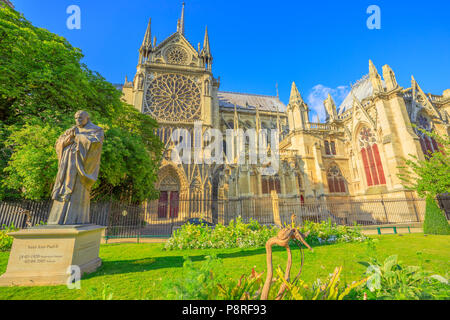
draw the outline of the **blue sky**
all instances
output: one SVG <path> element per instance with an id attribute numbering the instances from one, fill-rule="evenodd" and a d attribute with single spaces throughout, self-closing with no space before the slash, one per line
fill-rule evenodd
<path id="1" fill-rule="evenodd" d="M 186 36 L 196 49 L 198 41 L 203 44 L 204 31 L 207 24 L 214 59 L 213 70 L 215 77 L 221 76 L 221 90 L 260 94 L 275 95 L 278 81 L 281 100 L 288 104 L 291 84 L 295 81 L 304 99 L 324 118 L 321 103 L 329 91 L 339 105 L 350 86 L 368 72 L 368 60 L 372 59 L 380 72 L 383 65 L 388 64 L 392 67 L 401 86 L 409 87 L 412 74 L 424 90 L 438 95 L 450 87 L 450 0 L 407 1 L 403 0 L 389 1 L 371 0 L 323 1 L 209 0 L 186 0 Z M 126 74 L 130 79 L 134 76 L 138 59 L 138 50 L 143 39 L 148 21 L 152 17 L 152 33 L 160 42 L 176 31 L 176 23 L 180 15 L 182 0 L 130 0 L 126 1 L 86 0 L 13 0 L 17 10 L 23 13 L 33 24 L 65 37 L 75 46 L 81 48 L 85 56 L 84 61 L 91 69 L 99 72 L 111 83 L 123 83 Z M 69 5 L 78 5 L 81 10 L 81 30 L 69 30 L 66 26 L 67 15 L 66 10 Z M 368 30 L 366 23 L 370 15 L 365 12 L 370 5 L 378 5 L 381 10 L 381 30 Z"/>

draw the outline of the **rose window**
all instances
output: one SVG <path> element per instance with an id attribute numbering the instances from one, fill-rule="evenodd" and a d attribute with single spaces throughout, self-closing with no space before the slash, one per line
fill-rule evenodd
<path id="1" fill-rule="evenodd" d="M 188 60 L 188 53 L 183 48 L 176 46 L 174 46 L 169 49 L 166 54 L 167 60 L 169 63 L 182 65 L 183 64 L 187 64 Z"/>
<path id="2" fill-rule="evenodd" d="M 361 131 L 359 136 L 359 140 L 361 148 L 363 148 L 366 146 L 370 146 L 377 142 L 376 141 L 375 135 L 373 134 L 372 130 L 366 127 L 364 127 Z"/>
<path id="3" fill-rule="evenodd" d="M 200 89 L 194 80 L 183 75 L 171 74 L 166 74 L 155 78 L 150 83 L 146 92 L 146 107 L 143 112 L 150 114 L 158 120 L 175 121 L 187 121 L 200 119 Z"/>

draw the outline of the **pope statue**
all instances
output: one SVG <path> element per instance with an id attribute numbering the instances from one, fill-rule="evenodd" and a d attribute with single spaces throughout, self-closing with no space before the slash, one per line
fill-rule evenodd
<path id="1" fill-rule="evenodd" d="M 56 142 L 56 151 L 58 156 L 59 164 L 58 172 L 52 194 L 53 204 L 48 221 L 48 225 L 77 225 L 90 223 L 90 192 L 93 185 L 98 178 L 104 133 L 103 129 L 93 124 L 90 120 L 88 113 L 84 111 L 80 111 L 75 114 L 76 126 L 66 131 Z"/>

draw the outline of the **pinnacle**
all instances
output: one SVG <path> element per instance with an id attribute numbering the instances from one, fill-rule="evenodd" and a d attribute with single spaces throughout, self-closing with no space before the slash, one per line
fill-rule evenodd
<path id="1" fill-rule="evenodd" d="M 290 104 L 293 103 L 303 103 L 303 100 L 299 92 L 295 83 L 294 81 L 292 84 L 290 99 Z"/>
<path id="2" fill-rule="evenodd" d="M 373 60 L 369 60 L 369 69 L 370 73 L 374 73 L 378 74 L 378 72 L 375 66 L 372 61 Z"/>

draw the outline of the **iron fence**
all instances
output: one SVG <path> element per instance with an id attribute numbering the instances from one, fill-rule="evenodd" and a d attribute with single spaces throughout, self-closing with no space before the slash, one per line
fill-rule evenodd
<path id="1" fill-rule="evenodd" d="M 213 225 L 220 223 L 226 225 L 239 217 L 247 224 L 252 219 L 264 225 L 269 225 L 290 223 L 292 214 L 296 215 L 297 223 L 301 224 L 308 220 L 318 222 L 330 219 L 336 224 L 352 226 L 356 223 L 362 226 L 422 222 L 425 215 L 425 199 L 383 199 L 358 201 L 352 200 L 339 201 L 333 200 L 316 201 L 304 203 L 302 198 L 294 197 L 268 197 L 260 197 L 220 200 L 171 200 L 163 202 L 156 200 L 147 202 L 143 204 L 128 204 L 116 202 L 97 202 L 91 203 L 91 223 L 106 227 L 105 239 L 123 238 L 170 237 L 173 231 L 192 219 L 201 219 Z M 47 221 L 52 201 L 35 202 L 31 201 L 20 201 L 18 202 L 0 202 L 0 225 L 13 226 L 21 229 L 28 228 Z"/>
<path id="2" fill-rule="evenodd" d="M 280 200 L 279 204 L 281 221 L 288 222 L 292 213 L 297 216 L 297 223 L 301 224 L 307 220 L 316 222 L 325 221 L 329 219 L 339 225 L 344 225 L 351 226 L 355 224 L 366 226 L 374 225 L 395 224 L 423 222 L 425 214 L 425 200 L 421 199 L 384 199 L 357 201 L 352 200 L 344 201 L 327 201 L 302 204 L 298 205 L 298 198 Z"/>

